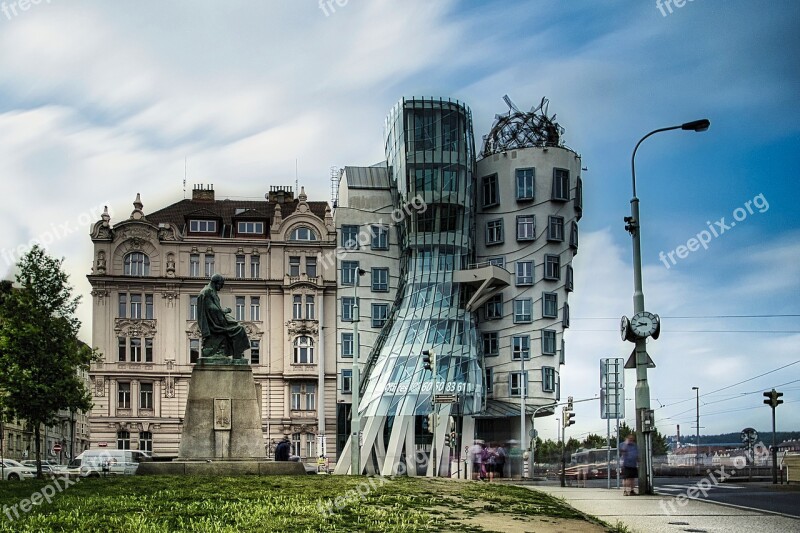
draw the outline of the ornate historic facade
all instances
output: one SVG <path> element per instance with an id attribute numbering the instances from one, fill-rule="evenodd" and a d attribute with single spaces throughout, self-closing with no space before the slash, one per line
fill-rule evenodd
<path id="1" fill-rule="evenodd" d="M 245 327 L 252 346 L 246 354 L 253 368 L 262 414 L 265 456 L 284 435 L 290 438 L 294 453 L 305 459 L 318 456 L 318 437 L 335 431 L 336 336 L 324 336 L 324 330 L 335 331 L 335 258 L 336 232 L 327 202 L 309 202 L 303 190 L 296 199 L 291 188 L 272 187 L 265 201 L 216 200 L 213 188 L 197 187 L 190 198 L 146 215 L 138 194 L 130 217 L 113 225 L 107 211 L 91 230 L 95 258 L 89 280 L 93 289 L 93 345 L 104 354 L 102 362 L 93 365 L 90 373 L 95 404 L 90 416 L 92 447 L 146 449 L 161 455 L 177 455 L 191 370 L 200 353 L 200 334 L 196 320 L 196 296 L 214 273 L 222 274 L 227 281 L 219 297 Z M 331 436 L 326 450 L 334 450 Z"/>

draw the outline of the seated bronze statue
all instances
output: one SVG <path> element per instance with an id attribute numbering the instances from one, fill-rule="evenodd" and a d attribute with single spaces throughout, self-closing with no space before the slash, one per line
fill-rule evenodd
<path id="1" fill-rule="evenodd" d="M 197 301 L 198 325 L 202 335 L 202 357 L 231 357 L 235 359 L 242 359 L 244 351 L 250 349 L 250 343 L 244 328 L 231 314 L 231 308 L 221 308 L 218 292 L 224 285 L 224 278 L 218 274 L 214 274 L 209 282 L 199 293 Z"/>

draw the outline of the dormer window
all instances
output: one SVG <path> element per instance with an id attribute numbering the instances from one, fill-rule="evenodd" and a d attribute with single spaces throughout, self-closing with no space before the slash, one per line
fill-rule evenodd
<path id="1" fill-rule="evenodd" d="M 190 232 L 195 233 L 217 233 L 217 222 L 214 220 L 190 220 Z"/>
<path id="2" fill-rule="evenodd" d="M 133 252 L 126 255 L 124 259 L 124 275 L 133 276 L 148 276 L 149 274 L 150 261 L 148 256 L 141 252 Z"/>
<path id="3" fill-rule="evenodd" d="M 264 222 L 248 222 L 240 221 L 237 225 L 237 234 L 264 234 Z"/>
<path id="4" fill-rule="evenodd" d="M 290 235 L 289 240 L 294 241 L 316 241 L 317 237 L 313 230 L 309 229 L 311 228 L 301 226 L 293 230 Z"/>

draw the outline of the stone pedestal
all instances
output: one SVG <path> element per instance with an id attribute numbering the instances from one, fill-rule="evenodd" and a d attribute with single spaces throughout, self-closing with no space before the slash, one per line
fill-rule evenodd
<path id="1" fill-rule="evenodd" d="M 219 361 L 205 361 L 202 357 L 193 370 L 190 382 L 178 460 L 264 460 L 266 455 L 261 424 L 259 405 L 252 371 L 249 365 L 227 360 L 230 364 L 223 364 Z"/>

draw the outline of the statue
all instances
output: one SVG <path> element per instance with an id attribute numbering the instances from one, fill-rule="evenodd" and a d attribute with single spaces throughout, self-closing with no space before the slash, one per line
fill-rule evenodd
<path id="1" fill-rule="evenodd" d="M 231 356 L 235 359 L 243 359 L 243 351 L 250 349 L 250 343 L 244 328 L 231 314 L 231 308 L 221 308 L 218 292 L 224 285 L 224 278 L 218 274 L 214 274 L 208 284 L 199 293 L 197 302 L 198 320 L 198 325 L 202 335 L 202 357 L 227 357 Z"/>

